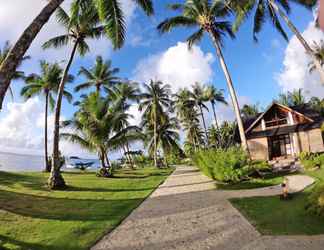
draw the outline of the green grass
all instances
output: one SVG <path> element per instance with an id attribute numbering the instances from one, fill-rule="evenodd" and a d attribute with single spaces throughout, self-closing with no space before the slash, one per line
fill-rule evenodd
<path id="1" fill-rule="evenodd" d="M 279 196 L 273 197 L 256 197 L 237 199 L 230 199 L 231 202 L 257 229 L 261 233 L 267 235 L 313 235 L 324 234 L 324 219 L 311 214 L 306 211 L 305 207 L 308 197 L 314 186 L 312 186 L 301 193 L 293 195 L 293 199 L 286 201 L 280 200 Z M 317 180 L 317 183 L 324 183 L 324 170 L 312 172 L 306 172 Z"/>
<path id="2" fill-rule="evenodd" d="M 156 188 L 173 170 L 159 170 L 151 168 L 146 168 L 134 171 L 124 170 L 116 172 L 115 178 L 106 179 L 95 177 L 95 173 L 64 173 L 64 177 L 69 187 L 66 191 L 48 191 L 45 185 L 48 174 L 40 173 L 25 173 L 21 174 L 0 172 L 0 249 L 8 249 L 53 250 L 62 249 L 66 250 L 87 249 L 91 246 L 106 233 L 114 228 Z"/>
<path id="3" fill-rule="evenodd" d="M 234 184 L 224 184 L 220 183 L 216 184 L 216 185 L 218 189 L 229 190 L 234 190 L 251 189 L 260 188 L 277 185 L 281 184 L 283 181 L 283 176 L 280 176 L 276 174 L 269 174 L 262 178 L 253 178 L 249 179 L 249 180 Z"/>

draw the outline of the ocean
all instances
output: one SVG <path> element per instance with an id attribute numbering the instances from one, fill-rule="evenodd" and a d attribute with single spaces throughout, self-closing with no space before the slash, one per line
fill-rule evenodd
<path id="1" fill-rule="evenodd" d="M 6 153 L 0 152 L 0 171 L 17 172 L 33 172 L 42 171 L 44 168 L 44 156 L 27 155 L 10 153 Z M 88 161 L 94 162 L 91 169 L 93 170 L 97 169 L 100 165 L 99 160 L 97 159 L 80 159 L 81 161 L 90 162 Z M 64 167 L 63 170 L 68 170 L 71 168 L 68 168 Z M 69 162 L 66 164 L 69 165 Z"/>

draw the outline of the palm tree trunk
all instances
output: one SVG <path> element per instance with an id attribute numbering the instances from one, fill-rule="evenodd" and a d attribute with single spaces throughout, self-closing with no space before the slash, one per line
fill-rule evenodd
<path id="1" fill-rule="evenodd" d="M 49 93 L 47 90 L 45 97 L 45 112 L 44 123 L 45 127 L 44 132 L 44 138 L 45 162 L 45 172 L 49 172 L 51 171 L 51 167 L 48 160 L 48 111 L 49 97 Z"/>
<path id="2" fill-rule="evenodd" d="M 12 48 L 6 58 L 3 62 L 0 67 L 0 109 L 1 111 L 4 98 L 13 77 L 19 64 L 27 51 L 31 45 L 33 41 L 54 12 L 65 0 L 51 0 L 42 10 L 40 13 L 33 21 L 25 30 L 16 43 Z"/>
<path id="3" fill-rule="evenodd" d="M 64 179 L 60 173 L 60 160 L 59 145 L 60 123 L 60 117 L 61 111 L 62 101 L 65 85 L 66 80 L 76 52 L 78 46 L 78 42 L 77 40 L 74 44 L 70 57 L 65 69 L 60 83 L 56 102 L 55 111 L 54 131 L 53 140 L 53 158 L 52 163 L 53 165 L 51 169 L 51 174 L 48 182 L 50 187 L 53 189 L 57 188 L 64 183 Z M 61 180 L 56 181 L 55 177 L 61 179 Z"/>
<path id="4" fill-rule="evenodd" d="M 209 140 L 207 130 L 207 128 L 204 116 L 202 107 L 200 106 L 202 105 L 198 105 L 200 110 L 203 123 L 205 135 L 206 137 L 206 142 L 207 146 L 209 144 Z"/>
<path id="5" fill-rule="evenodd" d="M 219 127 L 219 125 L 217 119 L 215 108 L 215 103 L 213 102 L 211 102 L 214 116 L 215 123 L 217 130 Z"/>
<path id="6" fill-rule="evenodd" d="M 135 162 L 133 156 L 133 155 L 128 154 L 128 155 L 132 168 L 135 169 Z M 130 150 L 129 144 L 127 141 L 125 147 L 126 145 L 126 149 L 129 154 Z"/>
<path id="7" fill-rule="evenodd" d="M 314 52 L 310 46 L 295 26 L 290 20 L 283 10 L 282 12 L 282 10 L 279 7 L 273 0 L 269 0 L 269 2 L 274 10 L 281 16 L 286 23 L 290 29 L 296 36 L 297 38 L 305 49 L 307 53 L 311 56 L 317 70 L 320 75 L 320 77 L 323 85 L 324 83 L 324 69 L 322 68 L 320 60 L 317 58 Z"/>
<path id="8" fill-rule="evenodd" d="M 155 167 L 158 167 L 157 156 L 157 109 L 156 111 L 157 106 L 158 105 L 154 104 L 154 163 Z"/>
<path id="9" fill-rule="evenodd" d="M 248 146 L 244 129 L 243 122 L 241 116 L 238 100 L 236 94 L 231 77 L 224 59 L 220 44 L 218 40 L 214 34 L 213 31 L 210 31 L 210 34 L 215 46 L 218 57 L 223 71 L 224 72 L 227 83 L 231 97 L 238 125 L 239 132 L 242 145 L 243 149 L 247 151 L 249 154 L 248 150 Z"/>

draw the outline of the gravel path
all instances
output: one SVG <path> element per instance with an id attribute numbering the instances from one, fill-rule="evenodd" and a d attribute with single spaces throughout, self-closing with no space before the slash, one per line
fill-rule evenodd
<path id="1" fill-rule="evenodd" d="M 176 171 L 147 199 L 124 220 L 122 224 L 95 245 L 91 250 L 169 250 L 173 249 L 180 250 L 200 250 L 204 249 L 237 250 L 271 249 L 276 250 L 286 249 L 297 250 L 305 249 L 324 250 L 324 236 L 310 237 L 288 236 L 283 237 L 261 236 L 254 228 L 230 203 L 227 199 L 233 197 L 261 196 L 272 195 L 280 193 L 280 187 L 263 188 L 255 190 L 225 191 L 215 190 L 215 183 L 192 167 L 178 167 Z M 289 178 L 290 187 L 298 183 L 293 191 L 298 191 L 311 184 L 314 180 L 299 176 Z"/>

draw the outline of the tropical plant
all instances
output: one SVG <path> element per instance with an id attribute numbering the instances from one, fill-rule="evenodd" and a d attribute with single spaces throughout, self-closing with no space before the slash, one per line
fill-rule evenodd
<path id="1" fill-rule="evenodd" d="M 205 93 L 206 99 L 211 103 L 213 111 L 214 119 L 216 127 L 217 129 L 219 126 L 217 119 L 216 111 L 215 109 L 216 103 L 221 103 L 225 105 L 229 105 L 228 104 L 223 94 L 223 90 L 219 90 L 213 85 L 207 86 Z"/>
<path id="2" fill-rule="evenodd" d="M 112 86 L 110 90 L 111 94 L 111 98 L 118 104 L 116 105 L 121 105 L 121 106 L 125 111 L 129 109 L 131 104 L 135 102 L 139 102 L 140 92 L 139 87 L 138 89 L 138 84 L 133 82 L 122 82 L 118 84 L 113 86 Z M 133 168 L 134 166 L 135 168 L 135 162 L 131 153 L 130 146 L 128 142 L 129 141 L 126 141 L 124 149 L 124 154 L 127 159 L 128 157 L 128 162 L 130 162 Z M 127 124 L 123 124 L 122 126 L 126 126 L 129 125 L 127 120 Z"/>
<path id="3" fill-rule="evenodd" d="M 41 71 L 40 75 L 32 74 L 26 78 L 26 85 L 21 90 L 21 95 L 28 99 L 36 95 L 43 95 L 45 98 L 44 128 L 44 145 L 45 171 L 50 173 L 51 167 L 49 162 L 48 149 L 48 119 L 49 107 L 53 110 L 55 105 L 54 94 L 56 94 L 58 91 L 59 84 L 61 80 L 63 71 L 57 63 L 51 64 L 43 60 L 39 62 Z M 70 103 L 72 100 L 72 95 L 68 91 L 64 90 L 63 94 Z M 73 76 L 69 74 L 67 82 L 73 82 Z"/>
<path id="4" fill-rule="evenodd" d="M 164 160 L 167 167 L 169 162 L 167 162 L 168 156 L 172 154 L 183 155 L 182 150 L 178 143 L 180 138 L 178 131 L 180 128 L 178 122 L 176 118 L 170 118 L 168 113 L 163 115 L 167 118 L 161 121 L 157 126 L 156 138 L 157 148 L 161 148 L 163 151 Z M 153 154 L 155 150 L 154 131 L 155 133 L 153 126 L 147 126 L 145 133 L 147 136 L 147 143 L 149 154 Z"/>
<path id="5" fill-rule="evenodd" d="M 258 104 L 255 104 L 251 105 L 245 104 L 241 110 L 242 116 L 246 119 L 248 118 L 257 116 L 260 112 L 260 109 Z"/>
<path id="6" fill-rule="evenodd" d="M 219 59 L 221 67 L 224 73 L 232 100 L 240 134 L 242 145 L 244 149 L 248 148 L 247 142 L 241 117 L 240 110 L 237 98 L 229 71 L 222 53 L 222 41 L 225 35 L 228 35 L 232 38 L 234 38 L 231 23 L 225 19 L 230 15 L 230 10 L 227 5 L 225 5 L 223 1 L 207 1 L 209 0 L 200 1 L 186 0 L 184 4 L 172 4 L 170 8 L 183 12 L 180 15 L 167 19 L 161 23 L 158 28 L 162 33 L 169 32 L 176 27 L 190 27 L 188 28 L 198 27 L 198 30 L 191 35 L 187 40 L 190 49 L 194 43 L 200 42 L 206 32 L 209 35 L 216 49 L 217 55 Z"/>
<path id="7" fill-rule="evenodd" d="M 208 111 L 208 109 L 206 105 L 205 104 L 208 100 L 206 95 L 205 92 L 205 88 L 200 84 L 196 82 L 192 87 L 192 90 L 191 95 L 193 100 L 195 104 L 199 110 L 201 117 L 204 129 L 205 135 L 205 140 L 207 145 L 208 143 L 208 138 L 207 127 L 204 114 L 204 109 Z"/>
<path id="8" fill-rule="evenodd" d="M 313 97 L 309 100 L 308 104 L 315 110 L 319 113 L 322 115 L 320 116 L 324 116 L 324 99 L 321 99 L 317 97 Z"/>
<path id="9" fill-rule="evenodd" d="M 53 165 L 50 177 L 49 176 L 48 184 L 52 189 L 64 187 L 65 183 L 59 169 L 59 141 L 60 119 L 62 100 L 65 85 L 70 68 L 77 52 L 83 57 L 90 49 L 87 43 L 87 39 L 99 39 L 104 34 L 104 30 L 109 28 L 108 24 L 101 25 L 99 17 L 94 8 L 82 8 L 81 11 L 75 14 L 72 8 L 70 16 L 63 8 L 59 7 L 57 10 L 57 22 L 67 30 L 67 33 L 53 38 L 46 42 L 43 46 L 44 49 L 51 48 L 57 48 L 69 45 L 71 41 L 73 47 L 69 59 L 64 70 L 62 78 L 59 86 L 55 109 L 54 124 L 53 147 Z"/>
<path id="10" fill-rule="evenodd" d="M 9 53 L 11 49 L 11 46 L 9 41 L 6 41 L 2 49 L 0 49 L 0 65 L 4 62 Z M 16 70 L 14 73 L 13 77 L 12 75 L 12 80 L 16 80 L 21 79 L 23 80 L 25 77 L 25 75 L 23 71 Z M 17 67 L 17 69 L 20 67 L 23 61 L 30 59 L 30 57 L 28 56 L 24 56 L 21 61 Z M 14 96 L 12 88 L 9 85 L 8 89 L 12 99 L 14 98 Z"/>
<path id="11" fill-rule="evenodd" d="M 314 40 L 312 48 L 317 59 L 320 63 L 323 68 L 324 62 L 324 40 L 322 40 L 318 43 L 317 44 Z M 309 65 L 309 70 L 311 74 L 316 68 L 316 64 L 314 62 L 310 62 Z"/>
<path id="12" fill-rule="evenodd" d="M 237 125 L 234 123 L 226 122 L 225 120 L 218 128 L 213 126 L 209 129 L 209 131 L 210 145 L 215 148 L 222 149 L 227 149 L 236 145 L 235 136 Z"/>
<path id="13" fill-rule="evenodd" d="M 238 28 L 245 18 L 251 15 L 251 12 L 255 11 L 254 16 L 254 20 L 253 35 L 255 40 L 257 41 L 257 34 L 261 31 L 263 26 L 265 22 L 269 19 L 274 26 L 284 38 L 284 39 L 288 41 L 288 37 L 285 31 L 280 22 L 278 14 L 286 24 L 291 31 L 292 31 L 306 51 L 311 57 L 316 68 L 320 75 L 323 85 L 324 83 L 324 70 L 321 65 L 321 62 L 314 52 L 311 47 L 307 42 L 299 31 L 289 18 L 287 14 L 291 13 L 291 3 L 296 3 L 308 9 L 310 9 L 317 4 L 317 0 L 283 0 L 285 1 L 279 0 L 227 0 L 227 4 L 229 5 L 231 9 L 235 10 L 237 17 L 234 27 L 234 31 Z"/>
<path id="14" fill-rule="evenodd" d="M 164 115 L 166 110 L 170 109 L 172 105 L 171 96 L 171 88 L 170 86 L 159 81 L 155 81 L 151 80 L 149 84 L 144 85 L 145 90 L 140 96 L 139 111 L 143 111 L 142 121 L 143 121 L 142 127 L 143 126 L 153 127 L 153 142 L 154 148 L 153 152 L 154 156 L 154 163 L 155 167 L 158 167 L 157 150 L 158 152 L 158 135 L 157 133 L 158 125 L 163 124 L 167 118 Z"/>
<path id="15" fill-rule="evenodd" d="M 283 94 L 283 93 L 279 95 L 279 99 L 276 101 L 279 103 L 290 107 L 304 105 L 306 104 L 306 100 L 304 95 L 303 94 L 303 89 L 297 89 L 290 92 L 289 90 L 287 93 Z"/>
<path id="16" fill-rule="evenodd" d="M 95 66 L 90 69 L 89 70 L 82 66 L 78 74 L 83 76 L 86 78 L 86 82 L 80 84 L 76 86 L 74 90 L 77 92 L 81 90 L 85 90 L 94 87 L 98 93 L 100 92 L 102 88 L 107 92 L 108 92 L 111 87 L 116 84 L 121 80 L 115 75 L 119 72 L 119 68 L 112 68 L 112 64 L 111 60 L 109 60 L 105 62 L 101 56 L 97 56 Z"/>
<path id="17" fill-rule="evenodd" d="M 64 127 L 72 129 L 72 132 L 67 132 L 61 133 L 60 137 L 74 143 L 78 144 L 89 151 L 97 153 L 101 163 L 100 176 L 105 177 L 110 177 L 112 174 L 111 164 L 108 156 L 109 152 L 118 150 L 122 148 L 126 141 L 131 141 L 138 140 L 140 131 L 137 126 L 128 126 L 121 127 L 121 124 L 126 124 L 130 115 L 119 105 L 117 105 L 108 98 L 103 98 L 97 93 L 92 93 L 87 98 L 83 99 L 79 106 L 79 110 L 75 114 L 73 119 L 64 122 Z"/>
<path id="18" fill-rule="evenodd" d="M 50 0 L 28 27 L 24 31 L 10 51 L 4 62 L 0 66 L 0 111 L 2 108 L 3 100 L 11 81 L 14 76 L 16 71 L 24 57 L 25 54 L 40 31 L 60 5 L 65 1 L 63 0 Z M 122 11 L 120 1 L 116 0 L 107 1 L 105 0 L 73 0 L 72 6 L 74 17 L 78 16 L 77 13 L 81 11 L 80 8 L 88 8 L 88 5 L 93 5 L 96 9 L 102 22 L 107 24 L 106 27 L 105 32 L 109 39 L 112 41 L 114 48 L 121 48 L 125 39 L 125 23 L 123 9 Z M 153 5 L 152 0 L 133 0 L 136 4 L 142 8 L 147 15 L 153 14 Z"/>

